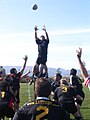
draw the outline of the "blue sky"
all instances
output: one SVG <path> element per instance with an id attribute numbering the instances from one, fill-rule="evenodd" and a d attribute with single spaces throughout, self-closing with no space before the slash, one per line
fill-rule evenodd
<path id="1" fill-rule="evenodd" d="M 76 50 L 80 47 L 82 47 L 83 51 L 82 60 L 86 61 L 86 65 L 87 69 L 90 69 L 90 57 L 89 53 L 90 49 L 90 0 L 39 0 L 0 0 L 0 52 L 0 64 L 4 66 L 7 65 L 14 65 L 12 66 L 19 65 L 19 66 L 23 65 L 23 59 L 22 59 L 24 55 L 28 55 L 28 58 L 27 65 L 33 66 L 35 63 L 37 56 L 37 46 L 34 39 L 34 26 L 37 25 L 39 29 L 38 34 L 38 38 L 41 34 L 45 33 L 41 30 L 43 25 L 46 25 L 47 31 L 49 35 L 50 41 L 50 43 L 48 47 L 48 55 L 47 66 L 50 67 L 58 68 L 71 69 L 72 67 L 77 68 L 79 68 L 78 62 L 76 56 Z M 38 6 L 38 10 L 34 11 L 30 8 L 35 2 Z"/>

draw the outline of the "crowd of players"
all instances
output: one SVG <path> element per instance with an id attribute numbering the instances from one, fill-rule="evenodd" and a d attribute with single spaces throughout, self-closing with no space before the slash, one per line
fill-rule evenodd
<path id="1" fill-rule="evenodd" d="M 20 99 L 20 94 L 19 96 L 20 92 L 20 81 L 22 78 L 22 77 L 26 76 L 29 72 L 29 71 L 23 75 L 24 70 L 26 66 L 26 63 L 28 58 L 26 55 L 24 59 L 24 64 L 19 72 L 17 72 L 16 68 L 12 68 L 10 69 L 10 73 L 8 74 L 5 73 L 5 68 L 4 70 L 3 66 L 0 66 L 0 116 L 1 118 L 5 116 L 8 117 L 12 118 L 15 112 L 19 107 Z"/>
<path id="2" fill-rule="evenodd" d="M 70 116 L 71 114 L 74 116 L 75 120 L 83 120 L 83 117 L 80 110 L 83 100 L 84 102 L 85 94 L 83 90 L 82 80 L 77 76 L 77 70 L 73 68 L 70 71 L 70 78 L 68 79 L 64 78 L 60 73 L 56 73 L 54 77 L 53 82 L 49 81 L 48 73 L 48 69 L 46 64 L 47 60 L 47 52 L 49 41 L 48 33 L 47 32 L 45 27 L 44 25 L 42 30 L 45 30 L 46 38 L 42 35 L 40 40 L 37 36 L 37 31 L 38 29 L 36 25 L 34 29 L 35 31 L 35 37 L 36 43 L 38 46 L 38 57 L 36 61 L 36 63 L 33 69 L 32 81 L 31 79 L 30 84 L 34 83 L 34 90 L 35 100 L 28 103 L 26 103 L 21 107 L 19 107 L 20 99 L 20 81 L 23 77 L 27 76 L 30 72 L 30 70 L 29 69 L 27 73 L 23 74 L 25 69 L 28 57 L 26 55 L 24 58 L 24 64 L 19 72 L 17 72 L 16 68 L 14 68 L 10 69 L 10 73 L 6 75 L 3 66 L 0 66 L 0 119 L 4 119 L 4 117 L 11 118 L 11 120 L 70 120 Z M 86 69 L 81 60 L 82 50 L 80 47 L 78 51 L 77 49 L 77 56 L 82 73 L 83 76 L 85 80 L 84 84 L 89 88 L 90 88 L 90 78 L 88 74 Z"/>
<path id="3" fill-rule="evenodd" d="M 32 78 L 34 79 L 33 82 L 35 86 L 34 95 L 35 93 L 35 99 L 33 102 L 27 103 L 21 108 L 19 108 L 20 98 L 19 99 L 20 89 L 20 80 L 21 80 L 23 76 L 27 76 L 30 71 L 23 75 L 23 71 L 25 68 L 27 57 L 24 58 L 25 62 L 20 72 L 17 72 L 15 68 L 13 68 L 10 70 L 10 74 L 4 76 L 4 74 L 2 74 L 4 69 L 1 69 L 0 84 L 0 117 L 2 118 L 6 116 L 7 118 L 11 118 L 14 120 L 39 120 L 38 116 L 43 119 L 46 118 L 49 120 L 58 120 L 61 118 L 62 118 L 61 120 L 69 120 L 70 118 L 70 114 L 72 114 L 75 118 L 75 120 L 83 120 L 82 113 L 81 115 L 80 108 L 81 107 L 83 100 L 84 102 L 85 95 L 83 91 L 83 88 L 81 79 L 76 75 L 77 71 L 76 69 L 72 68 L 70 71 L 70 78 L 68 81 L 65 77 L 64 79 L 60 73 L 56 73 L 54 77 L 53 82 L 50 82 L 48 78 L 42 77 Z M 41 107 L 40 110 L 36 110 L 40 108 L 38 107 Z M 52 112 L 56 113 L 55 114 L 55 117 L 54 115 Z M 60 111 L 56 112 L 60 109 Z M 45 110 L 44 111 L 44 112 L 41 111 Z M 37 119 L 34 118 L 37 117 Z M 2 67 L 1 65 L 0 67 Z M 52 109 L 51 107 L 52 105 Z M 47 111 L 48 109 L 48 113 Z M 50 117 L 49 115 L 50 113 Z M 55 107 L 57 108 L 54 108 Z"/>

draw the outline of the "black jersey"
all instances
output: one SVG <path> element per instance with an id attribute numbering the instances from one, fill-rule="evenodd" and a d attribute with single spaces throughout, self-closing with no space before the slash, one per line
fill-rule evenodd
<path id="1" fill-rule="evenodd" d="M 7 82 L 5 81 L 3 81 L 0 85 L 0 117 L 6 116 L 7 117 L 13 117 L 14 113 L 13 107 L 15 107 L 13 105 L 15 100 L 14 97 L 14 96 L 10 91 L 8 88 L 9 87 Z"/>
<path id="2" fill-rule="evenodd" d="M 76 93 L 73 87 L 65 86 L 61 86 L 63 87 L 59 87 L 55 90 L 54 95 L 54 99 L 57 101 L 61 103 L 70 103 L 74 102 L 74 97 L 76 97 Z"/>
<path id="3" fill-rule="evenodd" d="M 21 73 L 20 72 L 17 74 L 12 76 L 13 78 L 12 84 L 13 88 L 14 93 L 16 91 L 14 90 L 19 90 L 20 86 Z"/>
<path id="4" fill-rule="evenodd" d="M 34 102 L 28 103 L 18 110 L 15 114 L 13 120 L 69 120 L 69 119 L 66 113 L 60 106 L 60 105 L 52 101 L 41 99 L 43 100 L 38 100 Z"/>
<path id="5" fill-rule="evenodd" d="M 13 77 L 13 81 L 11 83 L 12 89 L 15 94 L 15 99 L 17 103 L 20 103 L 20 97 L 19 92 L 20 94 L 19 90 L 20 92 L 20 86 L 21 74 L 19 71 L 17 74 L 12 76 Z"/>
<path id="6" fill-rule="evenodd" d="M 70 81 L 73 86 L 77 86 L 77 89 L 78 91 L 83 89 L 82 83 L 81 79 L 77 76 L 75 75 L 71 75 L 71 81 Z"/>
<path id="7" fill-rule="evenodd" d="M 71 75 L 70 78 L 70 82 L 72 86 L 76 86 L 76 90 L 77 94 L 78 94 L 84 98 L 85 96 L 83 89 L 82 83 L 81 79 L 77 76 L 75 75 Z"/>
<path id="8" fill-rule="evenodd" d="M 55 90 L 54 94 L 54 98 L 66 111 L 70 113 L 74 113 L 78 111 L 77 110 L 74 100 L 74 96 L 75 98 L 77 94 L 76 93 L 74 89 L 74 88 L 67 86 L 61 86 L 63 87 L 59 87 Z"/>
<path id="9" fill-rule="evenodd" d="M 9 84 L 5 81 L 3 81 L 0 85 L 0 108 L 3 107 L 13 107 L 13 103 L 15 99 L 14 100 L 14 95 L 12 93 L 9 89 Z"/>
<path id="10" fill-rule="evenodd" d="M 44 39 L 46 40 L 41 40 L 38 38 L 37 37 L 36 42 L 38 45 L 38 56 L 41 57 L 47 58 L 47 52 L 49 41 L 49 40 Z"/>

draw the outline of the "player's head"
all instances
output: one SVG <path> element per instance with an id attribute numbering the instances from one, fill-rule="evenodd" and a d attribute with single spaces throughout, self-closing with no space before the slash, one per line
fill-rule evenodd
<path id="1" fill-rule="evenodd" d="M 13 74 L 15 74 L 16 76 L 17 72 L 16 68 L 12 68 L 11 70 L 10 68 L 10 73 Z"/>
<path id="2" fill-rule="evenodd" d="M 49 97 L 49 96 L 51 92 L 51 84 L 48 79 L 42 78 L 43 77 L 39 78 L 38 78 L 35 83 L 35 96 L 38 97 Z"/>
<path id="3" fill-rule="evenodd" d="M 63 76 L 59 73 L 56 73 L 54 76 L 54 80 L 57 81 L 55 80 L 60 80 L 62 77 Z"/>
<path id="4" fill-rule="evenodd" d="M 44 40 L 46 38 L 44 37 L 46 36 L 42 35 L 40 36 L 41 40 Z"/>
<path id="5" fill-rule="evenodd" d="M 4 81 L 2 81 L 0 85 L 0 91 L 4 91 L 4 92 L 8 91 L 8 83 Z"/>
<path id="6" fill-rule="evenodd" d="M 1 67 L 0 65 L 0 77 L 4 78 L 6 75 L 5 70 L 2 65 Z"/>
<path id="7" fill-rule="evenodd" d="M 76 75 L 77 74 L 77 70 L 73 68 L 70 70 L 70 75 Z"/>
<path id="8" fill-rule="evenodd" d="M 64 78 L 60 80 L 60 86 L 64 86 L 62 85 L 66 86 L 69 86 L 69 82 Z"/>
<path id="9" fill-rule="evenodd" d="M 13 80 L 12 74 L 7 74 L 9 75 L 6 75 L 5 81 L 8 81 L 6 82 L 11 83 Z"/>

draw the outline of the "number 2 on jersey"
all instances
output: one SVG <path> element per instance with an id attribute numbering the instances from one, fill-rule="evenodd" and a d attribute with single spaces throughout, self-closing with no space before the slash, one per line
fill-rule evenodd
<path id="1" fill-rule="evenodd" d="M 48 114 L 49 113 L 49 109 L 45 106 L 39 106 L 38 108 L 37 106 L 37 111 L 43 110 L 43 112 L 36 116 L 36 120 L 40 120 L 40 118 L 41 118 Z"/>

